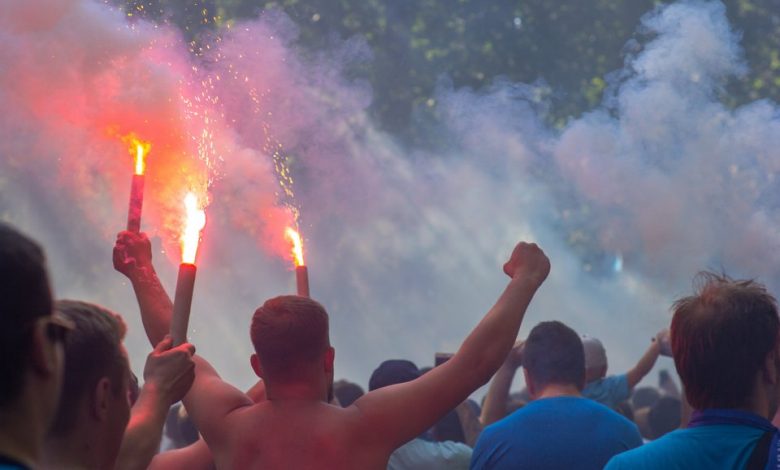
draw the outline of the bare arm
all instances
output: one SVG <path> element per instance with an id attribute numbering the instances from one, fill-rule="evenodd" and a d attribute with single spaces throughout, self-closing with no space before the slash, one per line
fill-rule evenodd
<path id="1" fill-rule="evenodd" d="M 162 338 L 169 332 L 172 314 L 172 303 L 156 275 L 152 263 L 151 246 L 145 234 L 137 234 L 130 232 L 120 232 L 114 250 L 114 266 L 131 280 L 137 297 L 145 330 L 150 341 L 154 342 Z M 195 363 L 195 378 L 192 386 L 183 400 L 188 412 L 198 428 L 210 445 L 221 437 L 222 421 L 230 412 L 253 403 L 250 398 L 239 390 L 223 381 L 209 363 L 197 354 L 193 359 Z"/>
<path id="2" fill-rule="evenodd" d="M 365 445 L 374 445 L 387 451 L 395 448 L 418 435 L 455 407 L 477 388 L 487 382 L 504 360 L 512 347 L 525 312 L 534 294 L 549 273 L 549 261 L 541 250 L 534 244 L 519 243 L 503 270 L 513 278 L 494 306 L 466 339 L 456 354 L 450 360 L 414 381 L 387 387 L 370 392 L 356 401 L 350 408 L 356 408 L 362 416 L 360 433 L 362 438 L 372 440 Z"/>
<path id="3" fill-rule="evenodd" d="M 147 470 L 211 470 L 215 468 L 210 450 L 205 441 L 201 437 L 198 441 L 184 448 L 172 450 L 156 455 L 149 466 Z"/>
<path id="4" fill-rule="evenodd" d="M 171 450 L 154 456 L 147 470 L 210 470 L 215 469 L 214 460 L 210 450 L 202 436 L 198 441 L 184 448 Z M 250 388 L 246 393 L 255 403 L 265 400 L 265 387 L 263 381 L 258 381 L 255 385 Z"/>
<path id="5" fill-rule="evenodd" d="M 116 243 L 113 252 L 113 262 L 115 269 L 126 276 L 131 282 L 138 302 L 145 331 L 152 345 L 159 343 L 169 332 L 173 304 L 158 278 L 152 262 L 151 244 L 146 234 L 123 231 L 118 234 Z"/>
<path id="6" fill-rule="evenodd" d="M 644 354 L 633 368 L 627 372 L 627 379 L 629 390 L 633 389 L 653 368 L 661 352 L 662 344 L 666 335 L 668 335 L 667 330 L 663 330 L 657 334 Z"/>
<path id="7" fill-rule="evenodd" d="M 512 350 L 494 376 L 490 384 L 481 413 L 480 420 L 483 426 L 487 426 L 505 417 L 509 393 L 517 368 L 520 367 L 522 360 L 522 342 L 518 342 Z"/>
<path id="8" fill-rule="evenodd" d="M 132 409 L 130 420 L 125 430 L 116 464 L 116 469 L 146 469 L 153 457 L 158 452 L 164 425 L 169 407 L 183 397 L 194 381 L 194 364 L 191 359 L 194 349 L 191 344 L 184 344 L 172 349 L 171 339 L 167 337 L 157 345 L 152 353 L 148 356 L 144 372 L 145 382 L 138 399 Z"/>

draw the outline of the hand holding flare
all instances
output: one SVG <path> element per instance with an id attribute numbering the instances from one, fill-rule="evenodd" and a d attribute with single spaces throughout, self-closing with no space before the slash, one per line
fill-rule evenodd
<path id="1" fill-rule="evenodd" d="M 173 307 L 173 316 L 171 324 L 171 335 L 175 346 L 185 343 L 187 339 L 187 333 L 196 273 L 195 261 L 201 232 L 206 222 L 205 212 L 198 208 L 197 197 L 192 193 L 188 193 L 185 199 L 186 214 L 186 224 L 181 238 L 182 252 L 182 262 L 179 268 Z"/>

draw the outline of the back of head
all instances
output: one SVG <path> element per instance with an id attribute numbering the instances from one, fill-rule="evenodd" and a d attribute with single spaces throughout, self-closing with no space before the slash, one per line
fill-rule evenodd
<path id="1" fill-rule="evenodd" d="M 680 299 L 673 306 L 674 313 L 671 326 L 672 349 L 677 371 L 684 385 L 687 398 L 693 409 L 720 408 L 734 408 L 744 406 L 752 392 L 756 377 L 769 353 L 775 348 L 780 324 L 775 300 L 762 285 L 752 281 L 735 281 L 726 276 L 704 272 L 697 277 L 698 286 L 694 295 Z"/>
<path id="2" fill-rule="evenodd" d="M 344 380 L 340 380 L 334 383 L 334 393 L 340 405 L 345 408 L 349 406 L 364 394 L 364 390 L 357 384 Z"/>
<path id="3" fill-rule="evenodd" d="M 122 343 L 126 330 L 123 320 L 116 314 L 102 307 L 84 302 L 68 300 L 61 300 L 56 302 L 54 309 L 74 322 L 76 328 L 65 338 L 65 371 L 58 412 L 50 432 L 51 436 L 63 436 L 74 428 L 78 414 L 80 401 L 93 391 L 101 378 L 108 377 L 111 381 L 113 394 L 126 393 L 125 383 L 129 383 L 129 367 Z"/>
<path id="4" fill-rule="evenodd" d="M 559 321 L 541 322 L 532 329 L 524 345 L 522 362 L 528 374 L 540 388 L 551 384 L 564 385 L 574 385 L 580 390 L 584 387 L 585 375 L 585 362 L 582 341 L 575 331 Z"/>
<path id="5" fill-rule="evenodd" d="M 634 409 L 638 409 L 653 406 L 661 397 L 660 391 L 653 387 L 645 386 L 643 387 L 639 387 L 635 389 L 631 397 L 631 403 Z"/>
<path id="6" fill-rule="evenodd" d="M 369 392 L 381 388 L 414 380 L 419 377 L 421 373 L 417 366 L 412 361 L 397 359 L 383 361 L 378 368 L 374 370 L 369 380 Z"/>
<path id="7" fill-rule="evenodd" d="M 52 298 L 45 263 L 45 256 L 39 245 L 6 223 L 0 222 L 0 378 L 0 406 L 6 405 L 18 396 L 21 391 L 25 371 L 29 362 L 32 327 L 37 319 L 52 314 Z"/>
<path id="8" fill-rule="evenodd" d="M 588 336 L 582 336 L 581 339 L 583 345 L 585 360 L 586 375 L 588 375 L 588 380 L 595 380 L 599 378 L 603 378 L 606 373 L 608 364 L 605 348 L 599 339 Z"/>
<path id="9" fill-rule="evenodd" d="M 279 296 L 268 300 L 254 312 L 250 331 L 251 339 L 267 379 L 272 378 L 276 380 L 294 380 L 301 368 L 310 365 L 320 358 L 329 347 L 329 324 L 327 312 L 318 302 L 302 296 Z"/>
<path id="10" fill-rule="evenodd" d="M 682 406 L 681 401 L 677 398 L 665 396 L 660 398 L 652 407 L 648 413 L 647 422 L 652 439 L 656 439 L 678 428 L 681 422 Z"/>

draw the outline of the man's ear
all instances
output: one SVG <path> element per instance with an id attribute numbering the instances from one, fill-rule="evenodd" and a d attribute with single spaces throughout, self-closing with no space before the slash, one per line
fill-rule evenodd
<path id="1" fill-rule="evenodd" d="M 331 346 L 325 351 L 324 362 L 325 372 L 329 373 L 333 373 L 334 369 L 335 357 L 335 348 Z"/>
<path id="2" fill-rule="evenodd" d="M 250 363 L 252 367 L 253 370 L 258 377 L 265 380 L 265 378 L 263 372 L 258 355 L 254 352 L 250 357 Z"/>
<path id="3" fill-rule="evenodd" d="M 107 377 L 101 377 L 95 386 L 94 392 L 92 396 L 91 410 L 95 419 L 102 422 L 108 419 L 110 408 L 110 400 L 112 393 L 112 385 L 110 379 Z"/>
<path id="4" fill-rule="evenodd" d="M 535 384 L 532 378 L 529 376 L 528 371 L 526 368 L 522 368 L 523 372 L 525 381 L 529 394 L 532 399 L 536 399 L 536 389 Z"/>

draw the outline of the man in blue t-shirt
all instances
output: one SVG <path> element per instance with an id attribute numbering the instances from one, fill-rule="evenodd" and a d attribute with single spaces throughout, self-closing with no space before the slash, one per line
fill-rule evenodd
<path id="1" fill-rule="evenodd" d="M 511 415 L 487 427 L 479 438 L 472 457 L 471 469 L 556 469 L 571 468 L 600 470 L 612 456 L 641 445 L 642 441 L 636 425 L 603 405 L 582 397 L 581 393 L 585 380 L 584 352 L 580 337 L 570 328 L 558 321 L 539 323 L 530 333 L 523 347 L 521 361 L 527 386 L 533 401 Z"/>
<path id="2" fill-rule="evenodd" d="M 601 341 L 596 338 L 583 335 L 582 340 L 585 354 L 586 382 L 582 395 L 612 408 L 616 407 L 622 402 L 629 398 L 633 389 L 652 369 L 660 355 L 670 355 L 668 329 L 663 329 L 652 340 L 646 351 L 637 363 L 624 374 L 613 375 L 607 376 L 608 364 L 606 353 Z"/>
<path id="3" fill-rule="evenodd" d="M 640 470 L 780 468 L 780 458 L 776 444 L 777 430 L 769 421 L 777 410 L 780 397 L 780 323 L 775 300 L 762 285 L 751 281 L 735 281 L 723 275 L 702 272 L 697 293 L 676 302 L 671 326 L 672 350 L 677 370 L 684 386 L 686 398 L 695 411 L 687 428 L 672 432 L 638 449 L 617 456 L 608 463 L 607 470 Z"/>

